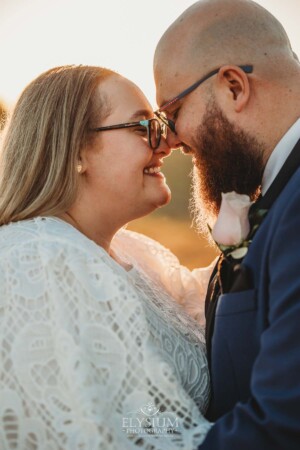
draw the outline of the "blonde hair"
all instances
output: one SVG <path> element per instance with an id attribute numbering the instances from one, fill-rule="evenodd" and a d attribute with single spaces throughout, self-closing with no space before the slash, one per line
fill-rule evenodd
<path id="1" fill-rule="evenodd" d="M 98 120 L 102 118 L 108 105 L 102 97 L 95 108 L 94 92 L 100 82 L 116 72 L 99 67 L 87 66 L 65 66 L 52 69 L 42 74 L 28 85 L 19 98 L 5 131 L 0 158 L 0 225 L 41 215 L 57 215 L 67 210 L 73 203 L 77 195 L 78 183 L 78 177 L 77 166 L 81 150 L 88 142 L 88 131 L 93 113 L 93 109 L 97 109 Z"/>
<path id="2" fill-rule="evenodd" d="M 4 127 L 7 117 L 7 109 L 4 103 L 0 100 L 0 130 Z"/>

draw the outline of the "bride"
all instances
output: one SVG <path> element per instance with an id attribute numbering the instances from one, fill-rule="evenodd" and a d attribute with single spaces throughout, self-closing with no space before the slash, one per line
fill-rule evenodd
<path id="1" fill-rule="evenodd" d="M 123 229 L 126 223 L 151 212 L 169 201 L 170 193 L 160 169 L 170 152 L 164 137 L 164 126 L 156 119 L 146 98 L 132 82 L 109 70 L 90 66 L 67 66 L 49 70 L 28 85 L 19 98 L 3 138 L 1 153 L 0 198 L 0 337 L 1 341 L 0 388 L 0 448 L 52 450 L 197 449 L 211 426 L 203 417 L 209 400 L 209 380 L 203 334 L 203 301 L 211 267 L 190 272 L 181 266 L 171 253 L 150 238 Z"/>

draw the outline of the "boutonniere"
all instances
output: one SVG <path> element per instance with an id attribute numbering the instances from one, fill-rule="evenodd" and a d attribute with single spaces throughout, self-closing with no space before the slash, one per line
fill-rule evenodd
<path id="1" fill-rule="evenodd" d="M 225 258 L 230 256 L 235 260 L 240 260 L 246 256 L 248 249 L 257 230 L 263 219 L 267 213 L 267 210 L 263 209 L 257 210 L 251 214 L 251 226 L 249 220 L 249 210 L 253 203 L 247 195 L 238 194 L 234 191 L 229 193 L 222 193 L 222 198 L 220 210 L 218 217 L 213 229 L 210 229 L 213 238 L 219 248 L 223 254 Z"/>

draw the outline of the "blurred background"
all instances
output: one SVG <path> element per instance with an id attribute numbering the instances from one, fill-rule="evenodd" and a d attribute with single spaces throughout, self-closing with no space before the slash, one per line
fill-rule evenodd
<path id="1" fill-rule="evenodd" d="M 165 30 L 195 0 L 154 0 L 141 2 L 137 0 L 0 0 L 0 32 L 1 52 L 0 87 L 0 128 L 5 121 L 6 113 L 10 111 L 20 92 L 31 80 L 44 71 L 55 66 L 69 64 L 88 64 L 108 67 L 119 72 L 139 85 L 155 108 L 155 90 L 152 71 L 152 61 L 156 44 Z M 172 191 L 172 200 L 170 204 L 147 217 L 131 223 L 130 228 L 148 235 L 159 241 L 174 252 L 183 264 L 191 268 L 208 265 L 217 253 L 192 227 L 192 222 L 189 211 L 190 181 L 191 163 L 190 158 L 175 150 L 165 162 L 163 172 Z M 278 18 L 288 33 L 295 52 L 300 56 L 300 0 L 256 0 Z"/>

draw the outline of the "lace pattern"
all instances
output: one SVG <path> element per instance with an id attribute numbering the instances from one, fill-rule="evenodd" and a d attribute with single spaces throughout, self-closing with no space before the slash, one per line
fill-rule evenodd
<path id="1" fill-rule="evenodd" d="M 0 366 L 0 449 L 83 450 L 145 449 L 149 450 L 194 449 L 202 442 L 210 426 L 200 413 L 205 411 L 209 395 L 209 381 L 201 328 L 168 296 L 168 291 L 139 268 L 127 272 L 102 249 L 66 223 L 54 218 L 39 218 L 0 227 L 0 335 L 1 343 Z M 177 419 L 176 433 L 168 435 L 128 433 L 128 429 L 124 429 L 124 418 L 135 417 L 144 405 L 152 405 L 163 417 Z M 123 232 L 117 237 L 119 248 L 126 239 L 127 232 Z"/>
<path id="2" fill-rule="evenodd" d="M 183 307 L 185 311 L 199 323 L 203 328 L 205 324 L 204 307 L 205 298 L 210 276 L 217 260 L 217 258 L 207 267 L 195 269 L 192 272 L 185 267 L 181 266 L 176 256 L 157 242 L 146 236 L 123 229 L 118 232 L 113 241 L 113 247 L 123 260 L 132 265 L 149 278 L 159 287 L 160 291 L 166 291 L 169 295 L 169 299 L 174 300 Z"/>

